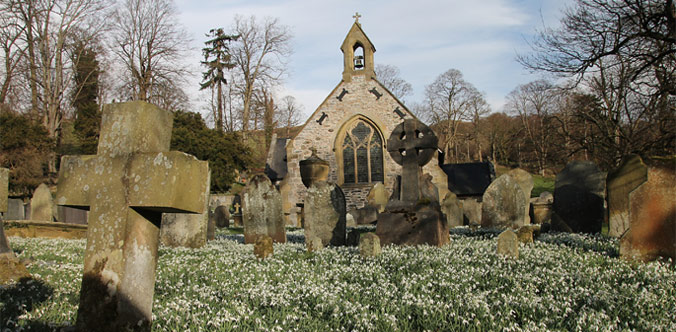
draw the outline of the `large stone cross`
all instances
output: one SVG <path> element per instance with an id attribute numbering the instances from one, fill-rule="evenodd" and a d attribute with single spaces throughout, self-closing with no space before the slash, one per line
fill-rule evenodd
<path id="1" fill-rule="evenodd" d="M 408 202 L 415 202 L 420 199 L 419 192 L 419 186 L 421 167 L 428 163 L 433 156 L 437 146 L 438 140 L 433 131 L 427 126 L 421 122 L 415 119 L 406 119 L 395 128 L 392 133 L 387 142 L 387 149 L 394 161 L 403 166 L 402 177 L 400 186 L 401 200 Z"/>
<path id="2" fill-rule="evenodd" d="M 173 114 L 148 103 L 138 101 L 107 105 L 103 111 L 97 155 L 66 156 L 62 158 L 57 191 L 57 204 L 79 208 L 90 209 L 81 293 L 77 322 L 77 329 L 91 331 L 150 330 L 160 225 L 162 212 L 181 213 L 204 213 L 209 172 L 208 163 L 181 152 L 169 151 L 173 120 Z"/>

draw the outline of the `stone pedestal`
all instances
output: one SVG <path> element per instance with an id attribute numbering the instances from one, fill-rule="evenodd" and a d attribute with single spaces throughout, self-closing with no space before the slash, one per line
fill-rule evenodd
<path id="1" fill-rule="evenodd" d="M 448 226 L 441 212 L 438 203 L 425 205 L 420 205 L 413 208 L 397 211 L 383 212 L 379 217 L 376 229 L 376 234 L 380 239 L 380 245 L 385 246 L 392 244 L 401 245 L 418 245 L 425 244 L 433 246 L 442 246 L 449 243 L 450 239 Z"/>

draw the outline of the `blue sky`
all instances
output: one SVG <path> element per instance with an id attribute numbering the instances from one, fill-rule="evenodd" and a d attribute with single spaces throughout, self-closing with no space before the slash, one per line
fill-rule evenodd
<path id="1" fill-rule="evenodd" d="M 542 25 L 557 26 L 561 9 L 572 0 L 415 0 L 352 0 L 332 1 L 310 0 L 248 1 L 243 0 L 223 1 L 202 1 L 178 0 L 177 5 L 180 14 L 179 19 L 185 26 L 193 40 L 189 61 L 193 65 L 194 76 L 189 79 L 189 92 L 193 98 L 193 106 L 199 107 L 201 102 L 198 91 L 200 50 L 205 39 L 204 34 L 214 27 L 231 28 L 234 15 L 265 17 L 278 17 L 281 23 L 290 26 L 294 36 L 289 75 L 277 92 L 278 96 L 293 95 L 304 106 L 306 115 L 310 115 L 340 81 L 342 73 L 342 54 L 339 48 L 354 20 L 352 16 L 357 12 L 361 13 L 360 24 L 376 47 L 375 63 L 394 65 L 400 69 L 402 78 L 412 84 L 415 94 L 406 98 L 407 105 L 422 100 L 425 86 L 430 83 L 440 74 L 451 68 L 459 69 L 467 80 L 485 93 L 493 111 L 501 111 L 507 94 L 517 86 L 539 78 L 523 69 L 515 60 L 515 54 L 529 50 L 526 42 Z"/>

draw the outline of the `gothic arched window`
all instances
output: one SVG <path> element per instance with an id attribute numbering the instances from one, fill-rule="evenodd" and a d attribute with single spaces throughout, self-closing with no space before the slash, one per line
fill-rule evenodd
<path id="1" fill-rule="evenodd" d="M 383 166 L 383 146 L 382 139 L 377 130 L 370 124 L 360 119 L 352 123 L 346 130 L 341 147 L 342 152 L 343 174 L 343 183 L 348 184 L 380 182 L 384 181 Z"/>

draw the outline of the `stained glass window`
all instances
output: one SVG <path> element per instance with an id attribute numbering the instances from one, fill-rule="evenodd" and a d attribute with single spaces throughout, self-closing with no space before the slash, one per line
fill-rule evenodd
<path id="1" fill-rule="evenodd" d="M 343 175 L 344 183 L 361 183 L 382 182 L 384 178 L 383 169 L 383 161 L 382 140 L 380 136 L 373 126 L 364 121 L 358 120 L 351 125 L 345 135 L 342 148 L 343 158 Z"/>

